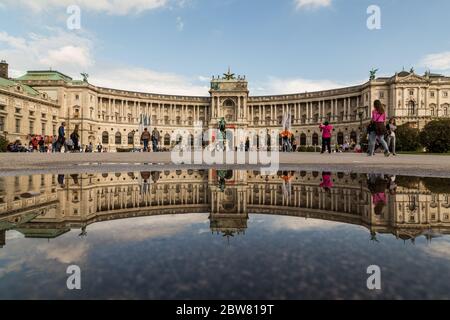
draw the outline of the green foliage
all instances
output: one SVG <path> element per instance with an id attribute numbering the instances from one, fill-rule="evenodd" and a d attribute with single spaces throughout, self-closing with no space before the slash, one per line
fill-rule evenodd
<path id="1" fill-rule="evenodd" d="M 437 194 L 446 194 L 450 193 L 450 179 L 440 178 L 432 178 L 426 177 L 422 179 L 422 180 L 426 188 L 431 192 Z"/>
<path id="2" fill-rule="evenodd" d="M 407 125 L 402 125 L 397 128 L 396 133 L 396 147 L 397 151 L 417 151 L 421 146 L 419 138 L 420 131 Z"/>
<path id="3" fill-rule="evenodd" d="M 5 152 L 7 151 L 7 147 L 9 143 L 8 140 L 7 140 L 2 136 L 0 136 L 0 152 Z"/>
<path id="4" fill-rule="evenodd" d="M 306 146 L 299 146 L 298 148 L 298 152 L 306 152 L 307 148 Z"/>
<path id="5" fill-rule="evenodd" d="M 432 153 L 446 153 L 450 151 L 450 122 L 449 118 L 444 120 L 437 120 L 429 122 L 424 128 L 420 134 L 419 137 L 421 143 L 425 148 L 427 152 Z"/>

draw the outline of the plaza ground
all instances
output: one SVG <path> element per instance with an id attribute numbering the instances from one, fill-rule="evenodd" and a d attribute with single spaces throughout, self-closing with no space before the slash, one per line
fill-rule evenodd
<path id="1" fill-rule="evenodd" d="M 20 153 L 1 153 L 0 158 L 0 176 L 17 175 L 42 174 L 49 173 L 58 174 L 106 172 L 155 171 L 162 170 L 193 169 L 207 169 L 211 168 L 226 169 L 258 170 L 265 166 L 259 164 L 252 164 L 247 161 L 245 164 L 211 165 L 206 163 L 196 164 L 185 163 L 181 164 L 172 163 L 171 153 L 94 153 L 64 154 Z M 415 176 L 445 177 L 450 179 L 450 157 L 435 155 L 400 155 L 396 157 L 385 158 L 382 154 L 378 154 L 374 157 L 368 157 L 364 154 L 345 153 L 339 154 L 299 153 L 280 153 L 278 170 L 309 171 L 320 171 L 366 173 L 378 173 Z"/>

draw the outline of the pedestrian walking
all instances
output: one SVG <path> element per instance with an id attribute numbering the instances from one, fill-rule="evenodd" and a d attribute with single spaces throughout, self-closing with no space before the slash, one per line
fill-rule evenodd
<path id="1" fill-rule="evenodd" d="M 154 128 L 154 130 L 152 132 L 151 138 L 152 142 L 152 146 L 153 152 L 158 152 L 158 146 L 160 138 L 160 135 L 158 130 L 156 129 L 158 128 Z"/>
<path id="2" fill-rule="evenodd" d="M 384 149 L 384 153 L 386 157 L 390 156 L 389 148 L 384 138 L 386 131 L 386 124 L 385 126 L 386 119 L 386 115 L 384 107 L 380 100 L 374 100 L 374 109 L 372 112 L 372 117 L 371 122 L 368 128 L 369 136 L 369 145 L 368 156 L 374 156 L 376 140 L 377 142 L 377 139 Z"/>
<path id="3" fill-rule="evenodd" d="M 331 139 L 333 128 L 334 127 L 328 123 L 330 122 L 326 121 L 318 127 L 320 128 L 320 129 L 322 133 L 322 149 L 321 154 L 325 153 L 326 151 L 327 148 L 328 150 L 328 151 L 331 155 Z"/>
<path id="4" fill-rule="evenodd" d="M 141 141 L 143 142 L 144 148 L 143 152 L 148 152 L 149 141 L 151 138 L 151 137 L 150 133 L 149 133 L 147 128 L 145 128 L 141 136 Z"/>
<path id="5" fill-rule="evenodd" d="M 389 121 L 386 128 L 387 130 L 387 143 L 388 147 L 393 155 L 396 156 L 396 132 L 397 128 L 396 121 L 394 117 L 392 117 Z"/>

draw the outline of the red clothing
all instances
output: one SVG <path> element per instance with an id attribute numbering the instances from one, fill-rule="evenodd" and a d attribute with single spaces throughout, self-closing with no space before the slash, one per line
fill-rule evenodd
<path id="1" fill-rule="evenodd" d="M 379 203 L 382 202 L 384 204 L 388 203 L 387 202 L 386 196 L 384 192 L 380 192 L 382 193 L 377 193 L 373 194 L 372 199 L 375 206 Z"/>
<path id="2" fill-rule="evenodd" d="M 333 126 L 331 125 L 320 125 L 320 129 L 322 132 L 322 137 L 325 138 L 331 138 L 333 129 Z"/>
<path id="3" fill-rule="evenodd" d="M 322 183 L 320 185 L 321 188 L 326 188 L 330 189 L 333 188 L 333 183 L 331 177 L 331 175 L 326 174 L 322 176 Z"/>
<path id="4" fill-rule="evenodd" d="M 375 122 L 380 122 L 384 123 L 386 120 L 386 113 L 381 114 L 379 113 L 375 110 L 373 110 L 372 113 L 372 120 Z"/>

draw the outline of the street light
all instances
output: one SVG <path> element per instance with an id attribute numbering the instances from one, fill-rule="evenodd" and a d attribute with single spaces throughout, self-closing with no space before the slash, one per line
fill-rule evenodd
<path id="1" fill-rule="evenodd" d="M 358 106 L 358 114 L 360 121 L 360 133 L 359 142 L 360 146 L 362 144 L 363 128 L 363 122 L 364 110 L 365 108 L 361 106 Z"/>
<path id="2" fill-rule="evenodd" d="M 133 153 L 135 150 L 135 135 L 136 131 L 134 130 L 131 131 L 133 137 L 132 141 L 133 139 Z"/>

